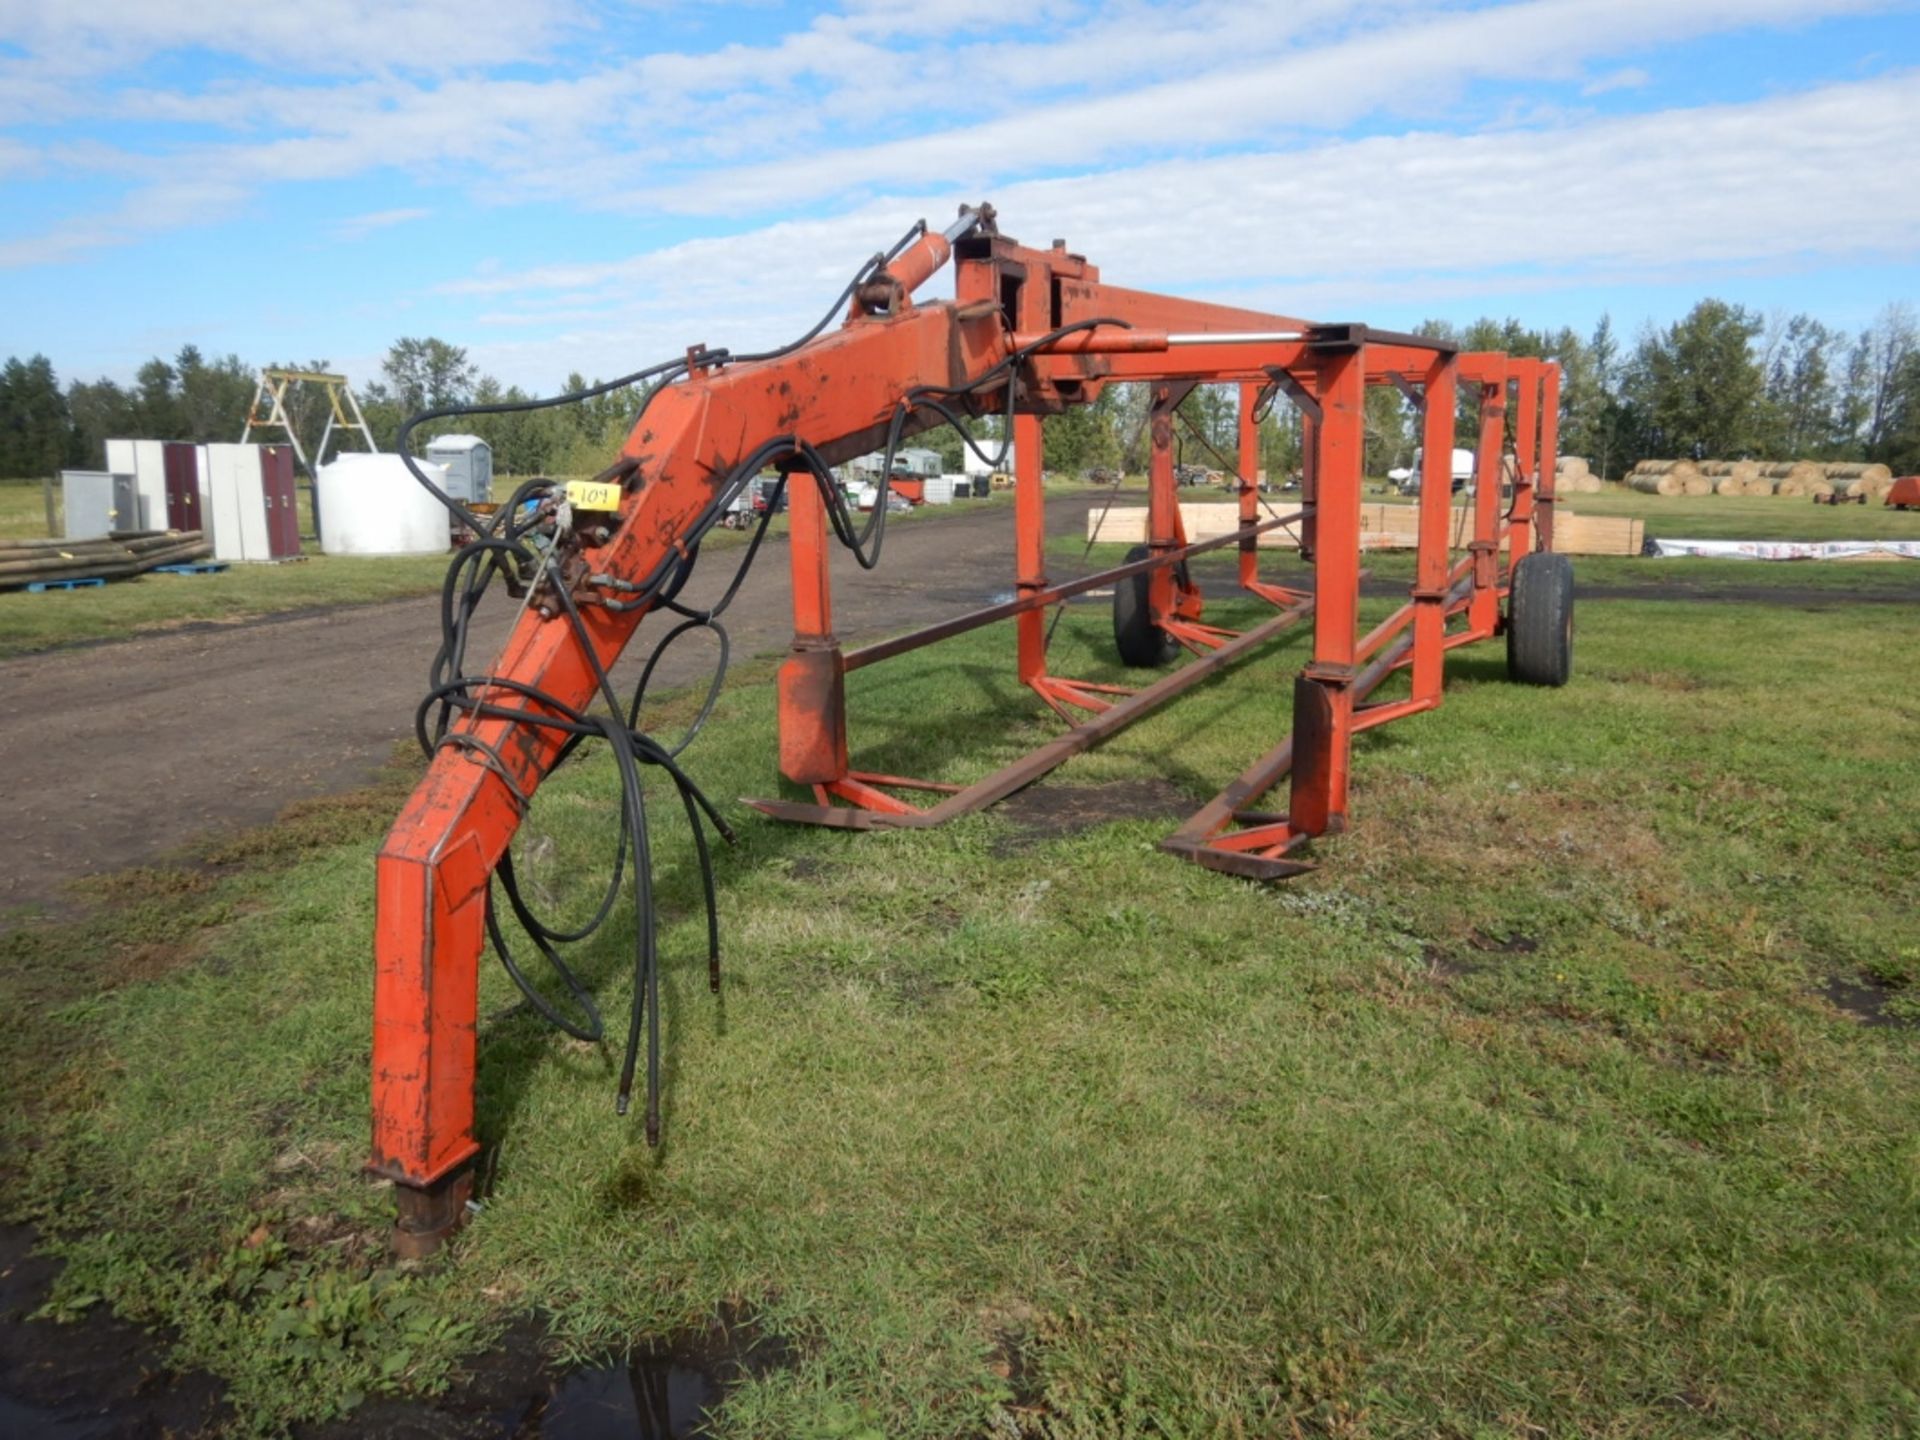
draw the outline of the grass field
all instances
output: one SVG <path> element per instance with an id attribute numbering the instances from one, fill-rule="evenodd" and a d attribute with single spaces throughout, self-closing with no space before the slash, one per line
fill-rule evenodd
<path id="1" fill-rule="evenodd" d="M 22 590 L 0 592 L 0 657 L 79 642 L 114 638 L 201 621 L 235 621 L 259 615 L 428 594 L 439 589 L 448 562 L 442 555 L 400 557 L 315 557 L 292 565 L 236 566 L 212 575 L 150 574 L 86 589 L 33 594 Z"/>
<path id="2" fill-rule="evenodd" d="M 93 591 L 31 595 L 21 591 L 0 591 L 0 656 L 202 621 L 231 621 L 316 606 L 368 602 L 428 593 L 438 588 L 446 567 L 439 557 L 375 559 L 313 555 L 297 565 L 236 568 L 216 577 L 150 576 Z M 1920 538 L 1920 514 L 1869 507 L 1827 507 L 1780 499 L 1672 499 L 1617 490 L 1604 495 L 1570 497 L 1570 507 L 1593 514 L 1644 514 L 1651 534 L 1700 538 Z M 1761 565 L 1743 561 L 1607 559 L 1582 560 L 1582 578 L 1600 584 L 1678 583 L 1690 587 L 1790 583 L 1850 590 L 1910 587 L 1920 566 Z M 38 481 L 0 481 L 0 537 L 44 535 L 46 520 Z M 1411 577 L 1411 557 L 1389 552 L 1369 557 L 1370 569 L 1383 578 Z M 1144 504 L 1144 482 L 1135 477 L 1121 490 L 1120 505 Z M 1183 500 L 1220 499 L 1218 489 L 1183 489 Z M 1062 557 L 1080 554 L 1084 543 L 1061 539 L 1053 548 Z M 999 491 L 970 505 L 1010 506 L 1010 492 Z M 719 532 L 708 543 L 717 550 L 740 542 L 736 534 Z M 941 513 L 939 507 L 924 507 L 903 518 L 924 521 Z M 1071 494 L 1078 482 L 1062 481 L 1057 489 Z M 1103 546 L 1098 559 L 1120 554 Z M 783 516 L 775 521 L 775 534 L 785 529 Z"/>
<path id="3" fill-rule="evenodd" d="M 707 995 L 685 827 L 660 811 L 670 1050 L 666 1146 L 654 1153 L 612 1111 L 614 1057 L 540 1028 L 487 960 L 481 1010 L 482 1135 L 497 1156 L 489 1202 L 446 1262 L 395 1274 L 376 1262 L 387 1197 L 357 1174 L 366 1141 L 371 848 L 412 776 L 301 813 L 197 869 L 139 874 L 100 886 L 100 915 L 0 938 L 0 1037 L 10 1209 L 40 1221 L 69 1263 L 52 1312 L 103 1304 L 176 1327 L 180 1360 L 226 1374 L 246 1422 L 265 1430 L 387 1388 L 433 1389 L 513 1314 L 533 1311 L 570 1356 L 603 1355 L 740 1306 L 786 1343 L 783 1363 L 731 1390 L 718 1429 L 737 1435 L 1871 1436 L 1920 1427 L 1919 1006 L 1920 760 L 1913 611 L 1614 602 L 1582 611 L 1575 682 L 1560 692 L 1508 686 L 1495 646 L 1459 653 L 1443 710 L 1368 736 L 1356 751 L 1353 833 L 1317 847 L 1320 871 L 1276 889 L 1216 876 L 1156 853 L 1155 841 L 1275 735 L 1298 646 L 1250 663 L 1069 766 L 1027 801 L 932 832 L 861 836 L 779 826 L 732 807 L 742 843 L 719 860 L 729 981 L 721 1001 Z M 1011 681 L 1011 637 L 997 628 L 851 678 L 858 758 L 876 768 L 964 782 L 1053 729 Z M 520 840 L 523 874 L 564 915 L 591 907 L 618 818 L 611 765 L 588 756 L 549 781 Z M 775 787 L 771 687 L 737 683 L 687 762 L 721 799 Z M 1058 669 L 1111 677 L 1097 611 L 1061 626 Z M 583 967 L 619 1013 L 631 917 L 589 946 Z M 1035 801 L 1064 786 L 1110 822 L 1050 828 Z"/>
<path id="4" fill-rule="evenodd" d="M 37 480 L 0 479 L 0 538 L 36 538 L 49 536 L 49 531 L 41 482 Z"/>
<path id="5" fill-rule="evenodd" d="M 1569 495 L 1562 504 L 1577 514 L 1643 517 L 1648 536 L 1703 539 L 1920 539 L 1920 511 L 1899 511 L 1880 506 L 1823 506 L 1789 498 L 1652 497 L 1614 486 L 1601 495 Z M 1690 590 L 1789 586 L 1840 592 L 1907 591 L 1920 585 L 1920 563 L 1761 562 L 1717 559 L 1582 556 L 1578 561 L 1580 579 L 1589 585 L 1667 587 Z M 1374 551 L 1365 558 L 1366 569 L 1377 578 L 1411 581 L 1414 567 L 1411 551 Z M 1127 546 L 1101 544 L 1089 551 L 1083 539 L 1060 538 L 1051 543 L 1052 554 L 1068 560 L 1083 556 L 1102 564 L 1118 564 Z M 1184 503 L 1224 502 L 1229 498 L 1218 487 L 1185 487 L 1179 495 Z M 1145 506 L 1145 484 L 1129 480 L 1115 501 L 1116 508 Z M 1234 565 L 1230 557 L 1215 555 L 1194 562 L 1200 573 L 1227 573 Z M 1409 503 L 1379 483 L 1370 483 L 1367 502 Z M 1274 514 L 1297 508 L 1297 496 L 1280 494 L 1265 497 Z M 1282 550 L 1262 563 L 1281 571 L 1302 571 Z"/>

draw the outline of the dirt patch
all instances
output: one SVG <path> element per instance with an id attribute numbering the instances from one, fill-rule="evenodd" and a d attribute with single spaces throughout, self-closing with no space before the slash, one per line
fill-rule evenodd
<path id="1" fill-rule="evenodd" d="M 1443 948 L 1434 944 L 1426 944 L 1422 950 L 1422 957 L 1427 965 L 1430 976 L 1441 981 L 1455 979 L 1479 972 L 1486 967 L 1459 959 Z"/>
<path id="2" fill-rule="evenodd" d="M 437 595 L 265 617 L 244 623 L 195 623 L 118 642 L 0 659 L 0 750 L 9 756 L 8 804 L 0 813 L 0 850 L 10 862 L 0 877 L 0 913 L 24 906 L 62 907 L 64 885 L 83 875 L 114 872 L 196 844 L 223 864 L 258 860 L 264 837 L 245 837 L 223 846 L 209 839 L 267 823 L 294 801 L 353 790 L 379 777 L 397 742 L 408 738 L 439 634 Z M 835 620 L 844 643 L 946 618 L 960 607 L 942 595 L 978 595 L 984 575 L 1012 573 L 1006 510 L 960 508 L 890 532 L 883 570 L 836 577 Z M 791 638 L 792 611 L 783 538 L 768 541 L 727 616 L 735 655 L 782 654 Z M 518 607 L 501 602 L 476 615 L 470 652 L 478 669 L 498 654 Z M 666 657 L 655 679 L 662 688 L 706 681 L 711 656 L 691 651 Z M 1048 505 L 1049 535 L 1082 534 L 1090 495 L 1063 493 Z M 301 816 L 311 833 L 357 832 L 367 819 L 350 808 Z M 692 603 L 707 603 L 733 570 L 719 555 L 689 586 Z M 630 687 L 645 659 L 645 633 L 614 673 L 615 683 Z"/>
<path id="3" fill-rule="evenodd" d="M 1900 997 L 1898 991 L 1869 977 L 1837 974 L 1828 977 L 1819 992 L 1836 1008 L 1866 1027 L 1910 1029 L 1920 1028 L 1920 1018 L 1889 1007 Z"/>
<path id="4" fill-rule="evenodd" d="M 991 1338 L 992 1350 L 988 1368 L 1008 1385 L 1011 1410 L 1031 1419 L 1044 1411 L 1044 1387 L 1035 1334 L 1037 1311 L 1021 1300 L 1005 1304 L 982 1307 L 980 1317 Z"/>
<path id="5" fill-rule="evenodd" d="M 1475 950 L 1490 954 L 1532 954 L 1538 951 L 1539 943 L 1535 938 L 1516 933 L 1503 938 L 1497 938 L 1479 929 L 1474 929 L 1469 933 L 1468 942 Z"/>
<path id="6" fill-rule="evenodd" d="M 108 987 L 150 983 L 187 968 L 199 954 L 200 946 L 197 941 L 184 943 L 151 942 L 123 947 L 114 952 L 101 980 Z"/>
<path id="7" fill-rule="evenodd" d="M 1709 683 L 1700 677 L 1684 671 L 1636 669 L 1632 670 L 1604 672 L 1604 678 L 1639 688 L 1676 693 L 1690 693 L 1709 688 Z"/>
<path id="8" fill-rule="evenodd" d="M 994 854 L 1002 856 L 1020 853 L 1052 839 L 1078 834 L 1101 825 L 1133 820 L 1178 821 L 1196 808 L 1196 802 L 1182 790 L 1165 780 L 1115 781 L 1094 786 L 1036 783 L 1001 802 L 992 812 L 1011 827 L 993 846 Z"/>
<path id="9" fill-rule="evenodd" d="M 810 855 L 800 855 L 792 858 L 789 863 L 789 875 L 797 881 L 811 881 L 827 879 L 842 867 L 838 862 Z"/>

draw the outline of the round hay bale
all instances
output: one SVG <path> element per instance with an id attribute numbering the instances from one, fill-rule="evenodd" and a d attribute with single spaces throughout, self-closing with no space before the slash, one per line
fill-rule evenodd
<path id="1" fill-rule="evenodd" d="M 1891 482 L 1892 474 L 1890 468 L 1883 464 L 1842 462 L 1826 464 L 1823 468 L 1825 478 L 1831 481 L 1852 481 L 1871 479 Z"/>
<path id="2" fill-rule="evenodd" d="M 1685 493 L 1684 483 L 1668 473 L 1655 473 L 1636 471 L 1627 477 L 1627 486 L 1640 493 L 1667 496 L 1677 496 Z"/>
<path id="3" fill-rule="evenodd" d="M 1582 457 L 1562 455 L 1556 458 L 1556 477 L 1561 480 L 1569 480 L 1591 473 L 1588 461 Z"/>
<path id="4" fill-rule="evenodd" d="M 1730 475 L 1733 467 L 1736 462 L 1723 460 L 1703 460 L 1697 463 L 1701 473 L 1710 477 L 1721 478 Z"/>
<path id="5" fill-rule="evenodd" d="M 1864 475 L 1860 477 L 1829 479 L 1835 491 L 1849 496 L 1865 495 L 1870 502 L 1880 499 L 1892 488 L 1891 478 L 1884 479 L 1873 475 Z"/>
<path id="6" fill-rule="evenodd" d="M 1677 468 L 1668 475 L 1679 482 L 1683 494 L 1693 497 L 1711 496 L 1714 492 L 1714 482 L 1712 478 L 1699 473 L 1696 469 L 1683 473 Z"/>
<path id="7" fill-rule="evenodd" d="M 1797 468 L 1777 483 L 1776 493 L 1782 496 L 1800 498 L 1819 493 L 1832 493 L 1832 485 L 1817 468 Z"/>

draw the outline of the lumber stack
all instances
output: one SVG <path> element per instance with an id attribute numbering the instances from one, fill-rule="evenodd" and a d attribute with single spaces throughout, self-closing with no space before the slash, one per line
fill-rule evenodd
<path id="1" fill-rule="evenodd" d="M 194 563 L 211 554 L 211 545 L 201 531 L 163 531 L 159 532 L 116 532 L 110 536 L 81 540 L 0 540 L 0 589 L 47 581 L 124 578 L 166 564 Z"/>
<path id="2" fill-rule="evenodd" d="M 1558 553 L 1596 555 L 1639 555 L 1644 539 L 1644 522 L 1641 518 L 1580 516 L 1562 506 L 1557 508 L 1554 524 L 1554 550 Z M 1418 506 L 1372 502 L 1360 507 L 1362 549 L 1416 549 L 1418 537 Z M 1180 505 L 1182 525 L 1189 542 L 1197 542 L 1232 533 L 1241 525 L 1236 504 L 1194 503 Z M 1133 545 L 1146 540 L 1146 509 L 1139 507 L 1109 510 L 1104 517 L 1096 510 L 1088 515 L 1088 540 Z M 1461 551 L 1472 537 L 1472 515 L 1469 507 L 1453 506 L 1449 513 L 1449 547 Z M 1299 538 L 1285 528 L 1263 533 L 1257 540 L 1261 546 L 1294 548 Z"/>

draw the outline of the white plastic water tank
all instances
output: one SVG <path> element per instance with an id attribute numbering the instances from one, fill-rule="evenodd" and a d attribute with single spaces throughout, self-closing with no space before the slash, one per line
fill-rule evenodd
<path id="1" fill-rule="evenodd" d="M 450 545 L 450 513 L 412 477 L 400 456 L 388 454 L 346 453 L 320 468 L 317 477 L 322 549 L 328 555 L 390 555 L 446 552 Z M 422 471 L 444 489 L 446 482 L 446 467 L 416 460 Z"/>

